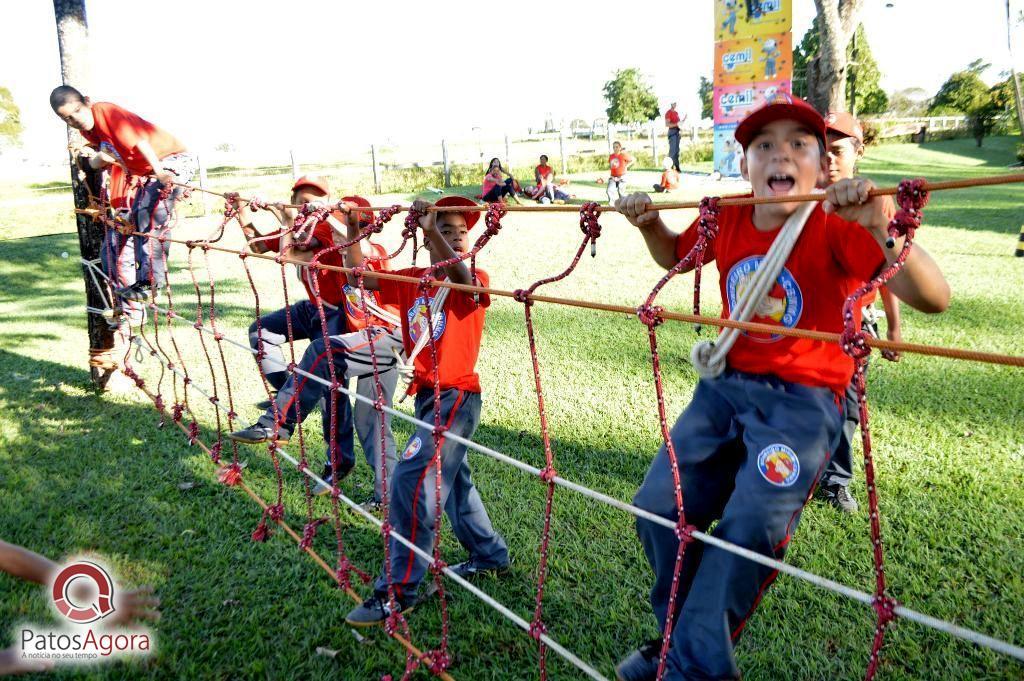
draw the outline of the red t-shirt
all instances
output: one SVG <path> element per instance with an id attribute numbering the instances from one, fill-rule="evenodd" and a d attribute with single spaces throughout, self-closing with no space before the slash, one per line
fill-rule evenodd
<path id="1" fill-rule="evenodd" d="M 452 388 L 477 393 L 481 392 L 479 377 L 475 371 L 486 313 L 490 300 L 487 294 L 480 294 L 479 305 L 475 304 L 472 294 L 451 289 L 442 309 L 432 320 L 437 351 L 439 383 L 442 390 Z M 381 301 L 386 304 L 397 304 L 402 322 L 403 342 L 407 353 L 411 353 L 419 336 L 417 332 L 429 313 L 429 300 L 420 297 L 417 283 L 379 279 Z M 414 395 L 419 389 L 433 386 L 433 369 L 429 341 L 415 358 L 414 376 L 409 392 Z M 418 278 L 426 272 L 426 268 L 406 268 L 393 273 Z M 478 284 L 486 288 L 489 284 L 489 277 L 485 271 L 476 269 Z M 440 289 L 431 288 L 428 297 L 433 298 Z"/>
<path id="2" fill-rule="evenodd" d="M 321 295 L 323 301 L 336 307 L 340 307 L 345 300 L 343 287 L 346 282 L 346 275 L 340 272 L 315 268 Z M 327 221 L 323 220 L 314 227 L 313 236 L 321 246 L 314 252 L 314 256 L 321 251 L 330 248 L 334 245 L 333 230 Z M 313 269 L 305 266 L 299 266 L 301 279 L 311 301 L 315 303 L 316 298 L 312 283 Z M 317 261 L 321 264 L 340 267 L 344 265 L 341 251 L 331 251 Z M 264 242 L 268 249 L 274 251 L 280 251 L 280 236 L 274 239 L 270 239 Z M 336 212 L 333 217 L 344 221 L 344 216 Z"/>
<path id="3" fill-rule="evenodd" d="M 367 327 L 367 319 L 363 313 L 359 288 L 345 283 L 343 287 L 345 312 L 348 324 L 348 331 L 357 331 Z M 386 271 L 390 269 L 390 263 L 387 257 L 387 250 L 379 244 L 370 243 L 375 258 L 384 258 L 380 260 L 366 260 L 367 269 L 371 271 Z M 385 305 L 381 302 L 379 291 L 366 290 L 369 296 L 368 305 L 371 303 L 400 319 L 401 315 L 397 305 Z M 372 307 L 368 307 L 370 318 L 370 323 L 375 326 L 384 326 L 390 329 L 394 326 L 388 321 L 374 314 Z"/>
<path id="4" fill-rule="evenodd" d="M 845 299 L 881 268 L 885 261 L 880 246 L 863 226 L 824 213 L 819 204 L 812 213 L 791 255 L 773 288 L 750 321 L 836 333 L 843 331 L 842 310 Z M 827 387 L 840 394 L 849 386 L 853 370 L 853 362 L 836 344 L 777 335 L 742 332 L 728 355 L 728 365 L 737 370 L 757 374 L 771 374 L 790 382 Z M 717 260 L 723 306 L 722 317 L 726 318 L 780 230 L 762 232 L 753 227 L 753 206 L 722 207 L 719 218 L 720 233 L 705 253 L 705 262 Z M 697 238 L 696 222 L 676 239 L 676 257 L 681 258 L 689 252 Z M 860 311 L 858 306 L 854 311 L 859 329 Z"/>
<path id="5" fill-rule="evenodd" d="M 132 175 L 150 175 L 153 171 L 152 167 L 138 151 L 136 145 L 141 140 L 148 141 L 158 158 L 162 159 L 173 154 L 184 152 L 187 148 L 172 135 L 135 114 L 114 104 L 106 102 L 96 102 L 90 106 L 96 123 L 90 131 L 82 131 L 83 136 L 89 141 L 97 145 L 106 142 L 113 146 Z"/>
<path id="6" fill-rule="evenodd" d="M 130 209 L 134 197 L 130 195 L 131 184 L 129 175 L 119 164 L 114 164 L 109 167 L 109 186 L 108 193 L 110 206 L 116 210 L 125 210 Z"/>
<path id="7" fill-rule="evenodd" d="M 679 173 L 673 169 L 674 170 L 665 170 L 663 173 L 660 184 L 666 189 L 677 189 L 679 186 Z"/>
<path id="8" fill-rule="evenodd" d="M 535 169 L 541 179 L 546 178 L 550 179 L 553 175 L 553 171 L 551 167 L 547 165 L 538 165 Z"/>
<path id="9" fill-rule="evenodd" d="M 633 160 L 626 152 L 621 152 L 617 154 L 611 154 L 609 157 L 609 161 L 610 173 L 612 177 L 622 177 L 626 171 L 628 163 Z"/>
<path id="10" fill-rule="evenodd" d="M 680 121 L 680 117 L 679 112 L 671 109 L 666 112 L 665 116 L 666 122 L 670 125 L 678 125 Z"/>

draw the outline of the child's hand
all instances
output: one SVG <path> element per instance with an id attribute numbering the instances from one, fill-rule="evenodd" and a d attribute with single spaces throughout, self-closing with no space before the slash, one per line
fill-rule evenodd
<path id="1" fill-rule="evenodd" d="M 145 620 L 157 622 L 162 615 L 158 609 L 160 602 L 159 598 L 153 595 L 153 588 L 149 586 L 144 586 L 138 589 L 119 592 L 115 603 L 116 611 L 109 621 L 111 625 L 116 626 L 126 625 L 130 623 Z"/>
<path id="2" fill-rule="evenodd" d="M 892 202 L 890 197 L 880 196 L 869 198 L 868 194 L 876 185 L 869 180 L 864 178 L 841 179 L 826 189 L 826 199 L 823 204 L 824 213 L 834 213 L 848 222 L 856 222 L 871 230 L 884 233 L 887 229 L 892 210 Z"/>
<path id="3" fill-rule="evenodd" d="M 639 228 L 643 228 L 656 222 L 659 218 L 659 211 L 647 208 L 653 203 L 646 193 L 633 193 L 618 200 L 615 207 L 630 223 Z"/>
<path id="4" fill-rule="evenodd" d="M 428 212 L 428 209 L 434 205 L 425 199 L 417 199 L 413 204 L 412 209 L 422 214 L 419 220 L 419 224 L 425 233 L 433 233 L 436 228 L 436 212 Z"/>

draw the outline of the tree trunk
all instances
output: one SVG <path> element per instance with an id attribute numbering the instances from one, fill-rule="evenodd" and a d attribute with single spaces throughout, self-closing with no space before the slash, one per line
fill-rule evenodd
<path id="1" fill-rule="evenodd" d="M 812 80 L 808 76 L 808 97 L 811 104 L 824 114 L 830 111 L 843 111 L 847 108 L 845 98 L 848 61 L 846 51 L 857 25 L 857 18 L 863 6 L 863 0 L 815 0 L 818 16 L 820 45 Z"/>
<path id="2" fill-rule="evenodd" d="M 63 83 L 87 92 L 89 79 L 88 33 L 84 0 L 54 0 L 54 5 Z M 104 389 L 116 366 L 113 357 L 114 333 L 102 315 L 87 312 L 90 374 L 97 388 Z M 82 260 L 98 261 L 103 237 L 103 225 L 86 214 L 76 213 L 77 229 Z M 89 191 L 85 183 L 95 180 L 79 169 L 73 157 L 71 163 L 71 176 L 75 209 L 86 209 L 89 203 Z M 103 309 L 105 305 L 103 297 L 83 265 L 87 307 Z M 68 126 L 68 143 L 82 143 L 80 133 Z"/>

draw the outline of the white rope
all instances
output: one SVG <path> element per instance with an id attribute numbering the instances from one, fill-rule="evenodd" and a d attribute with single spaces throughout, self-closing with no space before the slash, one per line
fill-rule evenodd
<path id="1" fill-rule="evenodd" d="M 872 595 L 817 575 L 700 531 L 693 531 L 692 536 L 703 542 L 765 566 L 868 605 L 874 603 Z M 1020 660 L 1024 662 L 1024 648 L 913 610 L 899 604 L 894 610 L 898 616 Z M 673 521 L 556 475 L 552 480 L 555 484 L 635 516 L 674 530 L 677 524 Z M 485 455 L 536 476 L 542 474 L 540 469 L 502 453 L 451 432 L 446 432 L 445 437 Z M 417 426 L 433 431 L 434 425 L 382 404 L 383 411 Z M 374 400 L 339 386 L 338 391 L 372 406 L 376 404 Z M 330 388 L 330 382 L 296 367 L 295 372 Z M 227 338 L 222 339 L 253 354 L 257 351 L 248 346 Z M 190 320 L 171 311 L 170 316 L 191 324 Z M 169 312 L 154 304 L 149 304 L 154 310 L 165 314 Z M 214 331 L 201 324 L 198 329 L 212 335 Z"/>
<path id="2" fill-rule="evenodd" d="M 790 255 L 811 213 L 817 206 L 817 202 L 805 202 L 788 217 L 759 266 L 751 277 L 745 290 L 730 313 L 730 320 L 748 322 L 773 286 Z M 727 355 L 742 332 L 738 328 L 724 328 L 715 341 L 701 341 L 694 345 L 691 354 L 691 361 L 701 378 L 715 378 L 725 370 Z"/>

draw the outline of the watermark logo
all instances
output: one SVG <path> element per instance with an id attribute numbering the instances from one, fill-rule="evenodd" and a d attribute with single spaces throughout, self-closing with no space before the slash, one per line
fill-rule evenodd
<path id="1" fill-rule="evenodd" d="M 64 621 L 58 628 L 34 623 L 18 623 L 15 637 L 22 661 L 35 660 L 63 665 L 101 662 L 106 660 L 147 655 L 153 651 L 155 640 L 148 628 L 132 625 L 130 621 L 141 616 L 151 590 L 143 589 L 119 593 L 110 569 L 96 560 L 79 558 L 70 561 L 55 574 L 49 592 L 54 607 Z M 124 607 L 118 610 L 117 603 Z"/>
<path id="2" fill-rule="evenodd" d="M 113 581 L 106 570 L 94 562 L 82 560 L 71 564 L 61 570 L 55 579 L 52 589 L 53 602 L 58 611 L 70 621 L 79 624 L 86 624 L 101 619 L 114 612 L 113 599 L 114 592 Z M 86 593 L 95 592 L 95 599 L 92 603 L 80 604 L 76 602 L 72 589 L 76 586 L 85 586 Z"/>

